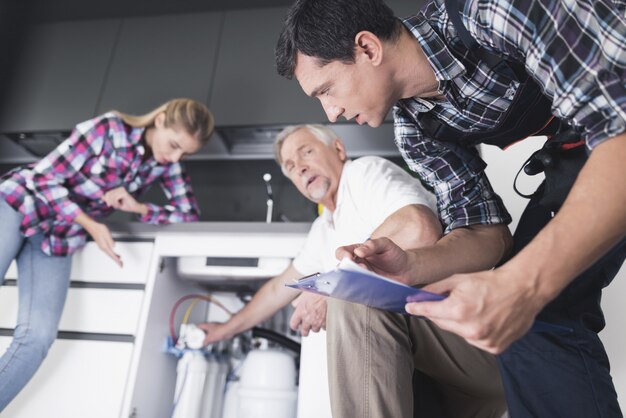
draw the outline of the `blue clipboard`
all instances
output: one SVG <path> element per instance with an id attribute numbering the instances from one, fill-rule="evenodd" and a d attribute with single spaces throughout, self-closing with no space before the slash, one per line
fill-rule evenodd
<path id="1" fill-rule="evenodd" d="M 407 302 L 442 301 L 446 296 L 411 287 L 387 278 L 365 269 L 348 259 L 343 259 L 337 268 L 327 273 L 318 273 L 302 278 L 295 283 L 284 285 L 291 288 L 314 293 L 397 313 L 406 314 L 405 306 Z M 542 321 L 535 321 L 531 329 L 534 332 L 572 333 L 574 329 L 563 326 Z"/>
<path id="2" fill-rule="evenodd" d="M 348 259 L 344 259 L 336 269 L 326 273 L 317 273 L 303 278 L 292 284 L 286 284 L 287 287 L 315 293 L 393 312 L 406 314 L 404 306 L 408 301 L 436 301 L 443 300 L 445 296 L 411 287 L 384 277 L 365 269 Z"/>

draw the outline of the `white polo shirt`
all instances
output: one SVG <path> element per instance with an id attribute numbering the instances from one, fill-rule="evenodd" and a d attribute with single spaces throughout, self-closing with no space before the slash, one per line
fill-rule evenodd
<path id="1" fill-rule="evenodd" d="M 313 223 L 304 246 L 293 262 L 294 268 L 303 275 L 329 271 L 337 265 L 338 261 L 335 257 L 335 251 L 339 246 L 363 242 L 392 214 L 405 206 L 412 204 L 423 204 L 437 214 L 435 196 L 424 188 L 421 183 L 395 164 L 380 157 L 369 156 L 345 162 L 338 188 L 336 209 L 332 212 L 325 208 L 323 212 Z"/>
<path id="2" fill-rule="evenodd" d="M 332 212 L 325 208 L 321 215 L 314 221 L 303 248 L 293 262 L 295 269 L 304 276 L 318 272 L 325 272 L 333 269 L 339 261 L 335 258 L 335 250 L 340 246 L 364 242 L 391 214 L 408 205 L 421 203 L 437 213 L 435 196 L 424 188 L 421 183 L 395 164 L 380 157 L 369 156 L 346 162 L 343 169 L 338 188 L 336 209 Z M 298 409 L 298 418 L 330 418 L 330 400 L 328 390 L 326 343 L 325 331 L 317 333 L 310 333 L 308 337 L 302 339 Z"/>

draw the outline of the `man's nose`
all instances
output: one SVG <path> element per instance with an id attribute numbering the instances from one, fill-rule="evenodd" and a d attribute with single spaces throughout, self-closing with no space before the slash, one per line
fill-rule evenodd
<path id="1" fill-rule="evenodd" d="M 301 175 L 307 172 L 308 168 L 308 165 L 301 161 L 300 161 L 296 163 L 296 172 L 300 175 Z"/>
<path id="2" fill-rule="evenodd" d="M 332 123 L 336 122 L 339 117 L 344 113 L 344 109 L 338 106 L 322 103 L 323 108 L 330 122 Z"/>

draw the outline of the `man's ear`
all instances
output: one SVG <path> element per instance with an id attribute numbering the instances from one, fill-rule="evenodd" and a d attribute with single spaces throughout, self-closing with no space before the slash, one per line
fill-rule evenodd
<path id="1" fill-rule="evenodd" d="M 371 32 L 367 31 L 361 31 L 355 35 L 355 59 L 365 59 L 377 67 L 381 63 L 383 55 L 383 44 L 377 36 Z"/>
<path id="2" fill-rule="evenodd" d="M 333 148 L 336 150 L 341 161 L 343 162 L 347 160 L 347 156 L 344 145 L 339 139 L 335 139 L 333 144 Z"/>

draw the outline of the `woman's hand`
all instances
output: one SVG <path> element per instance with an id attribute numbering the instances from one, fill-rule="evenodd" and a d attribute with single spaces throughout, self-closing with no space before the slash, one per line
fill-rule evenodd
<path id="1" fill-rule="evenodd" d="M 123 264 L 119 255 L 114 250 L 115 243 L 107 226 L 96 221 L 83 212 L 78 215 L 75 219 L 75 222 L 82 226 L 90 235 L 97 244 L 99 248 L 109 256 L 117 264 L 123 268 Z"/>
<path id="2" fill-rule="evenodd" d="M 99 248 L 111 258 L 117 264 L 121 267 L 124 267 L 120 256 L 116 253 L 114 249 L 115 243 L 108 227 L 102 223 L 94 222 L 87 230 L 97 244 Z"/>
<path id="3" fill-rule="evenodd" d="M 109 206 L 117 210 L 121 210 L 126 212 L 137 213 L 144 216 L 148 210 L 145 204 L 139 202 L 123 187 L 119 187 L 114 189 L 107 191 L 101 199 Z"/>

